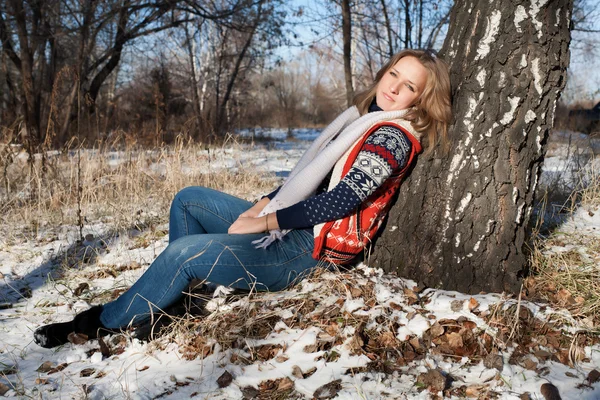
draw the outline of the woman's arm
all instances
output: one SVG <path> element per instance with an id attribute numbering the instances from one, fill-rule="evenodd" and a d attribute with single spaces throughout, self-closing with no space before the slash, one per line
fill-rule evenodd
<path id="1" fill-rule="evenodd" d="M 229 227 L 228 232 L 230 234 L 245 234 L 266 232 L 275 229 L 280 229 L 277 219 L 276 213 L 271 213 L 259 218 L 253 217 L 243 217 L 242 215 Z"/>
<path id="2" fill-rule="evenodd" d="M 253 218 L 257 217 L 264 208 L 270 201 L 269 197 L 264 197 L 256 203 L 250 208 L 241 214 L 240 215 L 239 217 L 249 217 Z"/>
<path id="3" fill-rule="evenodd" d="M 394 126 L 383 126 L 372 133 L 365 142 L 351 168 L 341 181 L 330 191 L 318 195 L 276 212 L 278 223 L 282 229 L 294 229 L 310 227 L 321 223 L 339 219 L 348 215 L 353 211 L 370 195 L 396 170 L 404 168 L 408 160 L 412 146 L 411 142 L 401 130 Z"/>

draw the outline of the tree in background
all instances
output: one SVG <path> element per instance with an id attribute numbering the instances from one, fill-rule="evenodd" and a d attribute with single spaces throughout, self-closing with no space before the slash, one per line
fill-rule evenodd
<path id="1" fill-rule="evenodd" d="M 520 274 L 527 264 L 527 255 L 524 251 L 527 224 L 532 210 L 534 195 L 546 149 L 545 145 L 554 117 L 557 100 L 565 83 L 566 69 L 569 63 L 570 22 L 573 0 L 563 0 L 544 3 L 502 0 L 494 2 L 469 0 L 453 6 L 449 29 L 441 54 L 449 62 L 453 87 L 453 109 L 455 122 L 450 132 L 452 140 L 450 154 L 444 155 L 438 148 L 430 155 L 422 155 L 410 176 L 402 186 L 396 206 L 391 210 L 387 226 L 377 244 L 371 263 L 388 271 L 395 271 L 430 286 L 475 293 L 482 291 L 518 291 Z"/>

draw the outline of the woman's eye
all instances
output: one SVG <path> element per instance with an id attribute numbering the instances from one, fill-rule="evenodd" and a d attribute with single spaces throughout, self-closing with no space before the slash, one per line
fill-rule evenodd
<path id="1" fill-rule="evenodd" d="M 390 74 L 394 77 L 396 77 L 396 73 L 392 71 L 390 71 Z"/>
<path id="2" fill-rule="evenodd" d="M 413 87 L 412 86 L 407 84 L 408 85 L 406 85 L 409 90 L 413 92 L 415 91 Z"/>

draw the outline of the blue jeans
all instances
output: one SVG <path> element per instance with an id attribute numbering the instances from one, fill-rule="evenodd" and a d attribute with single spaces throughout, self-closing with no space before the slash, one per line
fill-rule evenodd
<path id="1" fill-rule="evenodd" d="M 117 299 L 104 305 L 100 318 L 103 325 L 108 328 L 119 328 L 138 323 L 150 317 L 152 312 L 159 312 L 178 300 L 193 279 L 204 280 L 238 289 L 278 291 L 311 272 L 317 265 L 318 261 L 312 258 L 314 243 L 312 230 L 292 230 L 280 241 L 276 241 L 265 249 L 256 249 L 251 241 L 262 238 L 266 233 L 229 235 L 227 230 L 240 214 L 251 207 L 252 203 L 218 191 L 202 187 L 188 187 L 178 193 L 171 204 L 169 230 L 169 245 L 156 259 L 134 285 Z"/>

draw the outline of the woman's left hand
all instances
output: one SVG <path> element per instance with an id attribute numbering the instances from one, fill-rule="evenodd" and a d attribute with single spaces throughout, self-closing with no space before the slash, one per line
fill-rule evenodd
<path id="1" fill-rule="evenodd" d="M 255 218 L 253 217 L 240 217 L 229 227 L 228 232 L 230 234 L 241 234 L 260 233 L 266 231 L 266 217 Z"/>

